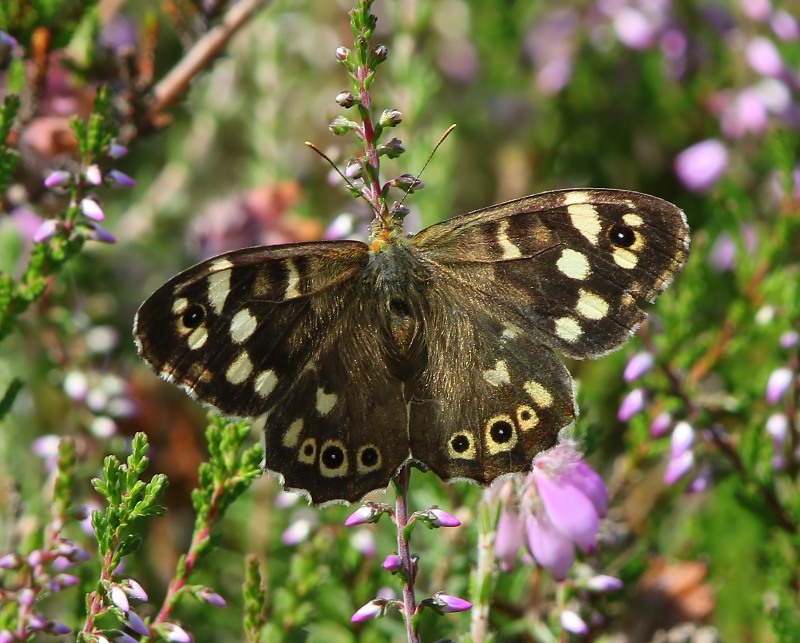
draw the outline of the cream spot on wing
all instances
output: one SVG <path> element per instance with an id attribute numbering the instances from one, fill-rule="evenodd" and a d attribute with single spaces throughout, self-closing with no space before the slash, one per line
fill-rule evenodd
<path id="1" fill-rule="evenodd" d="M 498 360 L 493 370 L 487 370 L 483 371 L 483 377 L 491 386 L 498 386 L 504 384 L 510 384 L 511 382 L 506 362 L 502 360 Z"/>
<path id="2" fill-rule="evenodd" d="M 583 253 L 567 248 L 562 251 L 561 255 L 556 263 L 556 267 L 565 275 L 570 278 L 578 280 L 585 280 L 591 271 L 590 265 L 587 257 Z"/>
<path id="3" fill-rule="evenodd" d="M 576 342 L 584 332 L 577 320 L 571 317 L 562 317 L 555 320 L 554 324 L 555 324 L 554 330 L 556 335 L 563 340 L 570 343 Z"/>
<path id="4" fill-rule="evenodd" d="M 257 319 L 251 314 L 249 310 L 245 308 L 237 312 L 231 320 L 230 329 L 231 338 L 235 343 L 240 344 L 247 340 L 253 333 L 257 326 Z"/>
<path id="5" fill-rule="evenodd" d="M 293 260 L 291 259 L 286 259 L 285 263 L 288 275 L 287 276 L 287 286 L 284 295 L 285 300 L 295 298 L 301 295 L 299 288 L 300 277 L 299 272 Z"/>
<path id="6" fill-rule="evenodd" d="M 230 365 L 226 371 L 225 377 L 228 382 L 235 385 L 240 384 L 247 380 L 253 370 L 253 365 L 247 352 L 243 351 Z"/>
<path id="7" fill-rule="evenodd" d="M 609 306 L 608 302 L 600 296 L 595 293 L 581 289 L 579 292 L 579 298 L 576 307 L 577 312 L 583 317 L 589 319 L 602 319 L 608 314 Z"/>
<path id="8" fill-rule="evenodd" d="M 174 300 L 173 304 L 172 309 L 173 314 L 177 315 L 181 315 L 185 311 L 188 306 L 188 299 L 181 297 Z"/>
<path id="9" fill-rule="evenodd" d="M 508 220 L 503 220 L 500 224 L 497 236 L 497 241 L 502 251 L 502 259 L 511 259 L 518 258 L 522 256 L 520 249 L 513 243 L 509 239 L 507 233 L 509 222 Z"/>
<path id="10" fill-rule="evenodd" d="M 213 273 L 208 278 L 208 300 L 217 315 L 221 314 L 230 291 L 230 287 L 231 271 L 228 269 Z"/>
<path id="11" fill-rule="evenodd" d="M 601 224 L 598 212 L 595 206 L 589 203 L 575 203 L 567 207 L 571 222 L 576 229 L 593 245 L 597 245 L 601 228 Z"/>
<path id="12" fill-rule="evenodd" d="M 550 392 L 539 383 L 533 380 L 530 380 L 524 384 L 524 389 L 531 398 L 534 403 L 541 408 L 546 408 L 552 405 L 553 401 L 553 398 Z"/>
<path id="13" fill-rule="evenodd" d="M 567 206 L 578 203 L 579 204 L 585 203 L 591 199 L 588 192 L 577 190 L 573 190 L 575 191 L 570 191 L 564 194 L 563 201 L 563 205 Z"/>
<path id="14" fill-rule="evenodd" d="M 349 466 L 347 453 L 344 444 L 339 440 L 328 440 L 321 446 L 319 459 L 320 473 L 325 477 L 341 477 L 347 474 Z"/>
<path id="15" fill-rule="evenodd" d="M 208 333 L 204 324 L 193 330 L 188 337 L 188 343 L 190 350 L 196 350 L 202 348 L 208 339 Z"/>
<path id="16" fill-rule="evenodd" d="M 316 454 L 317 450 L 316 445 L 316 440 L 313 438 L 307 438 L 303 442 L 298 450 L 298 461 L 305 464 L 314 464 L 316 459 Z"/>
<path id="17" fill-rule="evenodd" d="M 628 225 L 635 228 L 641 226 L 644 222 L 641 216 L 634 212 L 630 212 L 623 215 L 623 222 Z"/>
<path id="18" fill-rule="evenodd" d="M 516 413 L 517 424 L 522 431 L 527 431 L 535 427 L 539 421 L 538 415 L 532 407 L 526 405 L 522 405 L 517 408 Z"/>
<path id="19" fill-rule="evenodd" d="M 258 374 L 254 380 L 254 391 L 260 396 L 266 398 L 274 389 L 278 382 L 277 376 L 274 370 L 268 369 Z"/>
<path id="20" fill-rule="evenodd" d="M 282 437 L 282 444 L 286 447 L 292 447 L 296 446 L 303 428 L 304 422 L 302 418 L 296 418 L 290 425 Z"/>
<path id="21" fill-rule="evenodd" d="M 507 324 L 502 331 L 501 336 L 505 339 L 514 339 L 522 333 L 521 329 L 513 324 Z"/>
<path id="22" fill-rule="evenodd" d="M 453 434 L 448 441 L 448 450 L 450 457 L 457 459 L 474 460 L 477 455 L 474 436 L 468 431 L 460 431 Z"/>
<path id="23" fill-rule="evenodd" d="M 514 420 L 508 415 L 504 414 L 500 414 L 489 419 L 485 428 L 485 435 L 486 445 L 490 454 L 493 455 L 513 449 L 517 445 L 518 436 Z"/>
<path id="24" fill-rule="evenodd" d="M 635 268 L 638 262 L 638 256 L 626 248 L 618 248 L 614 248 L 613 255 L 614 262 L 619 266 L 626 269 L 631 269 Z"/>
<path id="25" fill-rule="evenodd" d="M 326 393 L 323 388 L 317 388 L 316 397 L 316 403 L 315 408 L 320 415 L 327 415 L 335 406 L 338 400 L 337 394 L 333 393 Z"/>

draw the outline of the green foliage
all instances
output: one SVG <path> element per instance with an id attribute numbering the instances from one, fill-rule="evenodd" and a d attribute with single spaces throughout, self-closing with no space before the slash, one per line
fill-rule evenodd
<path id="1" fill-rule="evenodd" d="M 0 5 L 0 28 L 9 33 L 22 43 L 28 45 L 35 30 L 44 28 L 49 31 L 52 39 L 51 47 L 58 48 L 66 46 L 86 14 L 91 13 L 98 0 L 4 0 Z"/>

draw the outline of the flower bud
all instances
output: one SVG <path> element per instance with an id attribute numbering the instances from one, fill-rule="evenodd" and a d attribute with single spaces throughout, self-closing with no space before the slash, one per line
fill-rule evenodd
<path id="1" fill-rule="evenodd" d="M 346 109 L 351 107 L 356 104 L 357 100 L 353 93 L 350 91 L 345 90 L 340 92 L 337 95 L 335 99 L 337 103 L 342 107 Z"/>
<path id="2" fill-rule="evenodd" d="M 398 109 L 391 108 L 383 111 L 379 119 L 379 125 L 383 127 L 394 127 L 398 125 L 402 122 L 402 114 Z"/>

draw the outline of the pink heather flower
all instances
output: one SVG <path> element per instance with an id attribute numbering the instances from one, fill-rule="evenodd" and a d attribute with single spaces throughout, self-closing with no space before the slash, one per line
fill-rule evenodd
<path id="1" fill-rule="evenodd" d="M 142 619 L 134 612 L 131 611 L 127 613 L 125 621 L 127 626 L 129 627 L 137 633 L 144 636 L 148 636 L 150 633 L 149 629 Z"/>
<path id="2" fill-rule="evenodd" d="M 586 635 L 589 631 L 589 627 L 581 617 L 575 612 L 571 610 L 563 610 L 560 615 L 560 622 L 562 627 L 569 632 L 581 636 Z"/>
<path id="3" fill-rule="evenodd" d="M 766 21 L 770 16 L 772 12 L 772 9 L 770 0 L 742 0 L 741 7 L 745 15 L 753 21 L 762 22 Z"/>
<path id="4" fill-rule="evenodd" d="M 90 165 L 85 169 L 84 174 L 87 182 L 92 185 L 97 186 L 101 185 L 103 182 L 103 177 L 102 173 L 100 169 L 97 165 Z"/>
<path id="5" fill-rule="evenodd" d="M 227 606 L 227 603 L 223 597 L 209 588 L 205 587 L 196 593 L 197 598 L 208 604 L 215 607 L 223 607 Z"/>
<path id="6" fill-rule="evenodd" d="M 649 429 L 650 435 L 655 438 L 660 437 L 668 432 L 672 426 L 673 417 L 671 413 L 667 411 L 662 411 L 651 422 Z"/>
<path id="7" fill-rule="evenodd" d="M 161 627 L 166 639 L 167 640 L 176 643 L 192 643 L 192 637 L 182 628 L 174 624 L 168 623 Z"/>
<path id="8" fill-rule="evenodd" d="M 33 241 L 37 243 L 42 243 L 48 241 L 54 237 L 60 228 L 60 224 L 59 220 L 50 219 L 43 221 L 36 231 L 33 236 Z"/>
<path id="9" fill-rule="evenodd" d="M 115 160 L 124 157 L 128 152 L 128 148 L 125 146 L 118 143 L 112 141 L 109 146 L 107 153 L 108 157 Z"/>
<path id="10" fill-rule="evenodd" d="M 773 371 L 770 375 L 767 383 L 765 396 L 766 400 L 769 404 L 776 404 L 782 399 L 790 387 L 794 379 L 794 373 L 789 367 L 781 367 Z"/>
<path id="11" fill-rule="evenodd" d="M 361 528 L 356 530 L 351 534 L 350 541 L 351 546 L 363 556 L 370 558 L 375 556 L 377 549 L 374 534 L 372 530 L 365 528 Z"/>
<path id="12" fill-rule="evenodd" d="M 132 188 L 136 186 L 136 181 L 128 175 L 118 170 L 110 170 L 107 174 L 107 180 L 112 187 L 123 188 Z"/>
<path id="13" fill-rule="evenodd" d="M 137 639 L 132 637 L 126 633 L 120 632 L 115 634 L 114 643 L 138 643 Z"/>
<path id="14" fill-rule="evenodd" d="M 357 623 L 382 617 L 384 615 L 386 607 L 386 601 L 382 599 L 375 599 L 362 606 L 351 616 L 351 622 Z"/>
<path id="15" fill-rule="evenodd" d="M 81 200 L 80 204 L 80 208 L 84 216 L 95 221 L 101 221 L 105 219 L 105 215 L 98 202 L 88 197 Z"/>
<path id="16" fill-rule="evenodd" d="M 695 438 L 695 432 L 692 426 L 688 422 L 682 421 L 677 423 L 672 433 L 671 440 L 671 456 L 674 458 L 681 456 L 685 451 L 690 450 L 693 445 Z"/>
<path id="17" fill-rule="evenodd" d="M 714 271 L 721 273 L 730 271 L 734 269 L 736 265 L 737 246 L 732 236 L 728 231 L 722 231 L 717 237 L 709 253 L 709 264 Z"/>
<path id="18" fill-rule="evenodd" d="M 777 37 L 781 40 L 787 42 L 792 42 L 800 39 L 800 26 L 795 18 L 788 12 L 784 10 L 779 10 L 774 13 L 770 20 L 770 26 Z"/>
<path id="19" fill-rule="evenodd" d="M 295 546 L 308 539 L 312 530 L 312 522 L 308 519 L 302 518 L 293 521 L 283 532 L 281 538 L 282 544 L 286 546 Z"/>
<path id="20" fill-rule="evenodd" d="M 344 524 L 346 526 L 354 526 L 376 522 L 385 509 L 376 503 L 368 502 L 360 507 L 347 518 Z"/>
<path id="21" fill-rule="evenodd" d="M 433 507 L 427 511 L 427 515 L 431 516 L 430 524 L 435 527 L 457 527 L 462 524 L 460 520 L 451 514 L 437 507 Z"/>
<path id="22" fill-rule="evenodd" d="M 688 484 L 686 489 L 687 493 L 700 493 L 705 491 L 710 488 L 713 482 L 713 473 L 712 468 L 708 465 L 704 465 L 690 483 Z"/>
<path id="23" fill-rule="evenodd" d="M 774 43 L 761 35 L 752 39 L 748 44 L 745 51 L 745 57 L 749 65 L 757 73 L 769 77 L 775 77 L 780 76 L 783 72 L 785 67 L 779 52 Z"/>
<path id="24" fill-rule="evenodd" d="M 21 567 L 23 562 L 21 557 L 15 553 L 8 553 L 0 557 L 0 569 L 12 570 L 16 570 Z"/>
<path id="25" fill-rule="evenodd" d="M 793 331 L 787 331 L 780 336 L 779 342 L 780 346 L 784 349 L 788 350 L 797 346 L 800 344 L 800 335 L 797 331 L 791 330 Z"/>
<path id="26" fill-rule="evenodd" d="M 114 585 L 109 592 L 109 597 L 112 603 L 126 613 L 130 611 L 130 605 L 127 596 L 121 587 Z"/>
<path id="27" fill-rule="evenodd" d="M 122 581 L 121 586 L 128 595 L 130 597 L 144 602 L 148 601 L 148 596 L 146 592 L 139 582 L 132 578 L 128 578 Z"/>
<path id="28" fill-rule="evenodd" d="M 326 229 L 324 233 L 324 238 L 327 240 L 335 240 L 342 239 L 353 233 L 355 226 L 355 218 L 350 213 L 344 213 L 337 216 Z"/>
<path id="29" fill-rule="evenodd" d="M 113 234 L 98 224 L 91 221 L 87 229 L 87 238 L 103 243 L 113 244 L 117 241 Z"/>
<path id="30" fill-rule="evenodd" d="M 638 352 L 628 362 L 625 368 L 623 375 L 624 380 L 629 383 L 641 377 L 651 370 L 655 362 L 654 356 L 648 352 Z"/>
<path id="31" fill-rule="evenodd" d="M 509 572 L 514 569 L 517 557 L 523 543 L 523 525 L 517 508 L 511 508 L 504 504 L 502 504 L 496 531 L 495 544 L 495 555 L 502 571 Z"/>
<path id="32" fill-rule="evenodd" d="M 666 485 L 671 486 L 687 473 L 691 469 L 694 464 L 694 455 L 691 450 L 687 450 L 676 457 L 672 457 L 669 461 L 665 471 L 663 480 Z"/>
<path id="33" fill-rule="evenodd" d="M 4 31 L 0 30 L 0 45 L 7 47 L 15 47 L 18 45 L 18 41 L 13 37 L 9 34 Z"/>
<path id="34" fill-rule="evenodd" d="M 782 452 L 787 437 L 789 432 L 789 423 L 788 418 L 785 414 L 779 413 L 775 413 L 770 416 L 767 421 L 765 427 L 767 432 L 773 440 L 773 448 L 774 452 L 773 461 L 773 468 L 780 470 L 784 469 L 785 464 Z"/>
<path id="35" fill-rule="evenodd" d="M 687 189 L 697 192 L 704 192 L 711 188 L 720 178 L 728 165 L 728 151 L 724 144 L 716 139 L 707 139 L 685 149 L 675 158 L 674 167 L 675 173 Z"/>
<path id="36" fill-rule="evenodd" d="M 472 604 L 468 601 L 459 597 L 453 596 L 442 592 L 438 592 L 432 597 L 435 604 L 442 613 L 454 613 L 466 611 L 472 608 Z"/>
<path id="37" fill-rule="evenodd" d="M 616 11 L 613 20 L 614 29 L 620 42 L 632 49 L 639 50 L 645 50 L 651 47 L 657 38 L 657 28 L 642 11 L 629 6 L 625 6 Z"/>
<path id="38" fill-rule="evenodd" d="M 72 182 L 72 175 L 70 172 L 63 170 L 52 171 L 45 179 L 44 182 L 45 187 L 50 188 L 67 186 Z"/>
<path id="39" fill-rule="evenodd" d="M 576 543 L 585 553 L 595 550 L 600 517 L 606 515 L 608 504 L 608 495 L 602 480 L 582 459 L 573 442 L 564 441 L 548 451 L 539 454 L 534 458 L 533 468 L 526 481 L 528 494 L 536 493 L 539 508 L 525 518 L 529 549 L 539 565 L 550 570 L 557 580 L 564 580 L 575 557 L 574 547 Z"/>
<path id="40" fill-rule="evenodd" d="M 396 554 L 392 554 L 386 556 L 382 564 L 383 567 L 387 570 L 394 573 L 400 571 L 402 568 L 402 561 L 400 557 Z"/>
<path id="41" fill-rule="evenodd" d="M 728 138 L 740 138 L 748 134 L 763 134 L 768 126 L 768 112 L 760 93 L 756 88 L 748 88 L 736 95 L 726 107 L 721 116 L 721 129 Z"/>
<path id="42" fill-rule="evenodd" d="M 617 418 L 622 422 L 627 422 L 634 416 L 644 410 L 646 403 L 646 395 L 644 389 L 637 388 L 630 391 L 623 400 L 618 410 Z"/>
<path id="43" fill-rule="evenodd" d="M 71 633 L 72 631 L 70 627 L 63 623 L 56 621 L 50 621 L 47 626 L 46 630 L 48 634 L 56 636 L 63 636 Z"/>
<path id="44" fill-rule="evenodd" d="M 593 576 L 585 581 L 582 585 L 590 591 L 598 593 L 604 593 L 621 590 L 624 586 L 624 582 L 615 577 L 600 574 Z"/>

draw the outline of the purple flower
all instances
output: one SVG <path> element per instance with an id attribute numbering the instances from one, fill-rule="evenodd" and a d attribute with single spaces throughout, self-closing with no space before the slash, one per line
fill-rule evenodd
<path id="1" fill-rule="evenodd" d="M 402 561 L 400 557 L 396 554 L 391 554 L 386 556 L 382 564 L 383 567 L 387 570 L 394 573 L 400 571 L 402 568 Z"/>
<path id="2" fill-rule="evenodd" d="M 736 259 L 737 249 L 736 244 L 731 235 L 728 231 L 722 231 L 717 237 L 709 253 L 709 264 L 714 271 L 721 273 L 730 271 L 734 269 L 736 265 Z"/>
<path id="3" fill-rule="evenodd" d="M 142 601 L 148 601 L 148 596 L 146 592 L 139 582 L 132 578 L 128 578 L 122 581 L 121 585 L 129 597 Z"/>
<path id="4" fill-rule="evenodd" d="M 781 400 L 790 387 L 794 379 L 794 373 L 789 367 L 781 367 L 773 371 L 770 375 L 767 383 L 765 396 L 766 400 L 769 404 L 775 404 Z"/>
<path id="5" fill-rule="evenodd" d="M 668 432 L 672 425 L 673 418 L 671 413 L 667 411 L 662 411 L 651 422 L 649 430 L 651 436 L 655 438 L 660 437 Z"/>
<path id="6" fill-rule="evenodd" d="M 281 540 L 282 544 L 286 546 L 295 546 L 308 539 L 311 533 L 313 526 L 311 520 L 304 518 L 294 520 L 282 533 Z"/>
<path id="7" fill-rule="evenodd" d="M 457 527 L 462 524 L 460 520 L 451 514 L 437 507 L 433 507 L 427 511 L 427 515 L 431 517 L 430 524 L 435 527 Z"/>
<path id="8" fill-rule="evenodd" d="M 646 395 L 644 389 L 637 388 L 630 391 L 623 400 L 618 410 L 617 418 L 622 422 L 627 422 L 634 416 L 644 410 L 646 403 Z"/>
<path id="9" fill-rule="evenodd" d="M 367 502 L 350 515 L 346 520 L 344 526 L 353 526 L 377 522 L 381 515 L 386 511 L 386 507 L 377 503 Z"/>
<path id="10" fill-rule="evenodd" d="M 664 483 L 670 486 L 683 476 L 691 469 L 694 464 L 694 455 L 691 449 L 695 439 L 695 432 L 692 426 L 687 422 L 683 421 L 676 424 L 672 434 L 671 441 L 670 459 L 667 465 L 664 475 Z"/>
<path id="11" fill-rule="evenodd" d="M 80 208 L 84 216 L 95 221 L 101 221 L 105 219 L 105 215 L 99 204 L 93 199 L 87 197 L 81 200 L 80 204 Z"/>
<path id="12" fill-rule="evenodd" d="M 147 637 L 150 633 L 149 629 L 142 619 L 133 611 L 129 611 L 126 615 L 126 620 L 125 618 L 126 625 L 139 634 Z"/>
<path id="13" fill-rule="evenodd" d="M 771 77 L 778 77 L 784 72 L 784 64 L 780 55 L 774 43 L 767 38 L 760 36 L 752 39 L 748 44 L 745 51 L 745 56 L 748 63 L 755 72 L 764 76 Z"/>
<path id="14" fill-rule="evenodd" d="M 130 608 L 129 602 L 127 596 L 121 587 L 114 585 L 109 592 L 109 597 L 112 603 L 115 605 L 125 613 L 129 612 Z"/>
<path id="15" fill-rule="evenodd" d="M 44 182 L 45 187 L 49 188 L 58 187 L 63 187 L 70 184 L 72 180 L 72 175 L 70 172 L 63 170 L 52 171 L 45 179 Z"/>
<path id="16" fill-rule="evenodd" d="M 792 42 L 800 39 L 800 26 L 795 18 L 791 14 L 784 10 L 779 10 L 774 13 L 770 20 L 770 25 L 773 31 L 778 38 L 786 42 Z"/>
<path id="17" fill-rule="evenodd" d="M 624 380 L 629 383 L 641 377 L 651 370 L 655 362 L 654 356 L 648 352 L 638 352 L 628 362 L 625 368 L 623 375 Z"/>
<path id="18" fill-rule="evenodd" d="M 87 238 L 93 239 L 99 242 L 111 244 L 116 243 L 116 238 L 107 230 L 98 224 L 91 221 L 87 228 Z"/>
<path id="19" fill-rule="evenodd" d="M 197 598 L 210 605 L 216 607 L 224 607 L 228 604 L 223 597 L 206 586 L 196 593 Z"/>
<path id="20" fill-rule="evenodd" d="M 118 159 L 124 157 L 129 152 L 127 147 L 116 142 L 112 141 L 109 146 L 107 153 L 108 157 L 112 159 Z"/>
<path id="21" fill-rule="evenodd" d="M 454 596 L 441 592 L 439 592 L 432 597 L 432 601 L 441 613 L 453 613 L 466 611 L 472 608 L 472 604 L 468 601 L 459 597 Z"/>
<path id="22" fill-rule="evenodd" d="M 136 181 L 128 175 L 118 170 L 110 170 L 107 174 L 107 180 L 112 187 L 125 188 L 132 188 L 136 186 Z"/>
<path id="23" fill-rule="evenodd" d="M 18 45 L 18 41 L 13 37 L 9 34 L 4 31 L 0 30 L 0 45 L 7 47 L 15 47 Z"/>
<path id="24" fill-rule="evenodd" d="M 617 591 L 624 587 L 624 582 L 615 577 L 600 574 L 591 577 L 584 582 L 583 586 L 590 591 L 599 593 L 603 593 Z"/>
<path id="25" fill-rule="evenodd" d="M 708 190 L 717 182 L 724 172 L 728 164 L 728 151 L 724 144 L 716 139 L 708 139 L 695 144 L 684 150 L 675 158 L 674 169 L 678 177 L 688 189 L 697 192 L 703 192 Z"/>
<path id="26" fill-rule="evenodd" d="M 740 5 L 745 15 L 753 21 L 762 22 L 766 21 L 770 16 L 772 12 L 772 9 L 770 0 L 742 0 Z"/>
<path id="27" fill-rule="evenodd" d="M 514 569 L 518 553 L 523 543 L 523 526 L 517 507 L 512 508 L 503 503 L 501 507 L 500 514 L 496 530 L 495 545 L 495 555 L 499 562 L 502 571 L 509 572 Z"/>
<path id="28" fill-rule="evenodd" d="M 387 602 L 383 599 L 374 599 L 361 607 L 351 616 L 351 622 L 356 623 L 382 617 L 385 612 Z"/>
<path id="29" fill-rule="evenodd" d="M 174 624 L 167 623 L 162 626 L 162 631 L 165 636 L 166 640 L 177 643 L 192 643 L 192 638 L 184 629 Z"/>
<path id="30" fill-rule="evenodd" d="M 779 413 L 771 415 L 768 419 L 766 425 L 766 430 L 773 440 L 773 447 L 774 453 L 772 459 L 772 465 L 775 470 L 784 470 L 786 462 L 783 453 L 784 445 L 789 432 L 789 423 L 788 418 L 785 414 Z"/>
<path id="31" fill-rule="evenodd" d="M 721 117 L 721 130 L 730 138 L 740 138 L 748 134 L 761 134 L 766 131 L 768 124 L 768 111 L 760 92 L 755 88 L 748 88 L 736 95 L 725 108 Z"/>
<path id="32" fill-rule="evenodd" d="M 713 469 L 708 465 L 704 465 L 690 483 L 688 484 L 686 489 L 687 493 L 700 493 L 705 491 L 713 484 Z"/>
<path id="33" fill-rule="evenodd" d="M 92 185 L 97 186 L 101 185 L 103 182 L 103 177 L 102 173 L 100 169 L 97 165 L 90 165 L 84 170 L 84 174 L 87 182 Z"/>
<path id="34" fill-rule="evenodd" d="M 779 343 L 782 348 L 788 350 L 797 346 L 800 344 L 800 335 L 797 331 L 791 330 L 792 331 L 787 331 L 782 334 L 779 340 Z"/>
<path id="35" fill-rule="evenodd" d="M 651 47 L 656 40 L 658 28 L 642 11 L 629 6 L 625 6 L 616 11 L 613 20 L 614 29 L 620 42 L 632 49 L 645 50 Z"/>
<path id="36" fill-rule="evenodd" d="M 37 243 L 42 243 L 50 240 L 56 235 L 60 227 L 60 222 L 57 220 L 50 219 L 43 221 L 36 231 L 33 236 L 33 241 Z"/>
<path id="37" fill-rule="evenodd" d="M 350 538 L 350 543 L 352 547 L 362 555 L 369 558 L 374 557 L 376 553 L 376 549 L 375 537 L 372 530 L 365 528 L 361 528 L 354 531 Z"/>
<path id="38" fill-rule="evenodd" d="M 589 627 L 581 617 L 575 612 L 571 610 L 563 610 L 560 615 L 560 622 L 562 627 L 569 632 L 582 636 L 587 634 L 589 631 Z"/>

